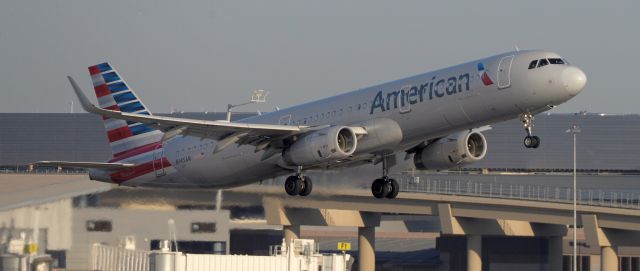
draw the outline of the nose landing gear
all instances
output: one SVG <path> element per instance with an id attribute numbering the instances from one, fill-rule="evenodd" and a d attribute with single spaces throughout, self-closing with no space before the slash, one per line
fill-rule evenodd
<path id="1" fill-rule="evenodd" d="M 534 125 L 534 116 L 530 113 L 524 113 L 520 115 L 520 118 L 526 131 L 527 135 L 524 139 L 523 143 L 526 148 L 538 148 L 540 144 L 540 138 L 537 136 L 532 136 L 532 129 Z"/>

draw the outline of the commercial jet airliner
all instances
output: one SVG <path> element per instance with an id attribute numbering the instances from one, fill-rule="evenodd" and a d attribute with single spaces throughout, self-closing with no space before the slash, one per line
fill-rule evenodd
<path id="1" fill-rule="evenodd" d="M 532 132 L 535 115 L 565 102 L 578 94 L 585 86 L 587 78 L 583 71 L 556 53 L 544 51 L 516 51 L 505 53 L 295 106 L 233 122 L 220 120 L 212 121 L 156 116 L 151 113 L 111 64 L 104 63 L 89 67 L 99 107 L 90 102 L 72 77 L 68 78 L 85 111 L 102 116 L 114 159 L 104 163 L 52 161 L 37 162 L 41 165 L 88 168 L 91 179 L 128 186 L 171 187 L 210 187 L 225 188 L 243 185 L 289 174 L 283 186 L 287 194 L 305 196 L 312 192 L 312 180 L 304 175 L 304 170 L 354 166 L 366 163 L 382 164 L 381 177 L 372 181 L 371 192 L 377 198 L 396 198 L 399 188 L 397 181 L 388 177 L 390 156 L 404 152 L 418 170 L 437 170 L 453 168 L 480 160 L 485 156 L 488 146 L 482 131 L 489 124 L 516 118 L 522 120 L 525 130 L 524 147 L 537 148 L 541 142 Z"/>

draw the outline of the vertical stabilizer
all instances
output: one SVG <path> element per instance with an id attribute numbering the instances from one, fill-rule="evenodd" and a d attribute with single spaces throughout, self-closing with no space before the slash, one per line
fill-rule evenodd
<path id="1" fill-rule="evenodd" d="M 100 108 L 131 113 L 152 115 L 151 113 L 120 75 L 109 63 L 105 62 L 88 68 L 93 84 Z M 146 124 L 136 122 L 114 119 L 103 117 L 103 121 L 114 159 L 115 160 L 122 160 L 118 158 L 130 157 L 136 153 L 143 153 L 151 151 L 159 147 L 162 134 L 160 131 L 153 129 Z"/>

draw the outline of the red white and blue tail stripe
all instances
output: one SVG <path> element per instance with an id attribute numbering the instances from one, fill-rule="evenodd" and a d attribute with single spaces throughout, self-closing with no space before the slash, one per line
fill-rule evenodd
<path id="1" fill-rule="evenodd" d="M 150 127 L 146 124 L 130 121 L 109 118 L 103 116 L 103 121 L 113 156 L 109 162 L 125 162 L 135 164 L 136 167 L 108 173 L 111 180 L 116 183 L 142 181 L 155 178 L 154 171 L 162 170 L 172 166 L 163 155 L 161 138 L 163 133 Z M 105 62 L 88 68 L 94 87 L 100 108 L 116 111 L 139 114 L 151 115 L 151 113 L 111 64 Z"/>
<path id="2" fill-rule="evenodd" d="M 105 62 L 88 68 L 92 79 L 99 106 L 100 108 L 124 112 L 151 115 L 147 108 L 128 85 L 111 65 Z M 135 149 L 159 142 L 163 133 L 149 127 L 145 124 L 103 117 L 105 127 L 114 159 L 125 153 Z"/>

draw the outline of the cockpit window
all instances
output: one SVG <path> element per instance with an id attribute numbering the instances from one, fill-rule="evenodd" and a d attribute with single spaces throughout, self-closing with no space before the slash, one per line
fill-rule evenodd
<path id="1" fill-rule="evenodd" d="M 562 59 L 558 58 L 550 58 L 548 59 L 551 65 L 552 64 L 565 64 L 565 63 Z"/>
<path id="2" fill-rule="evenodd" d="M 538 60 L 533 60 L 530 64 L 528 69 L 532 69 L 536 68 Z"/>
<path id="3" fill-rule="evenodd" d="M 538 67 L 542 67 L 547 65 L 549 64 L 547 60 L 548 59 L 541 59 L 538 64 Z"/>

